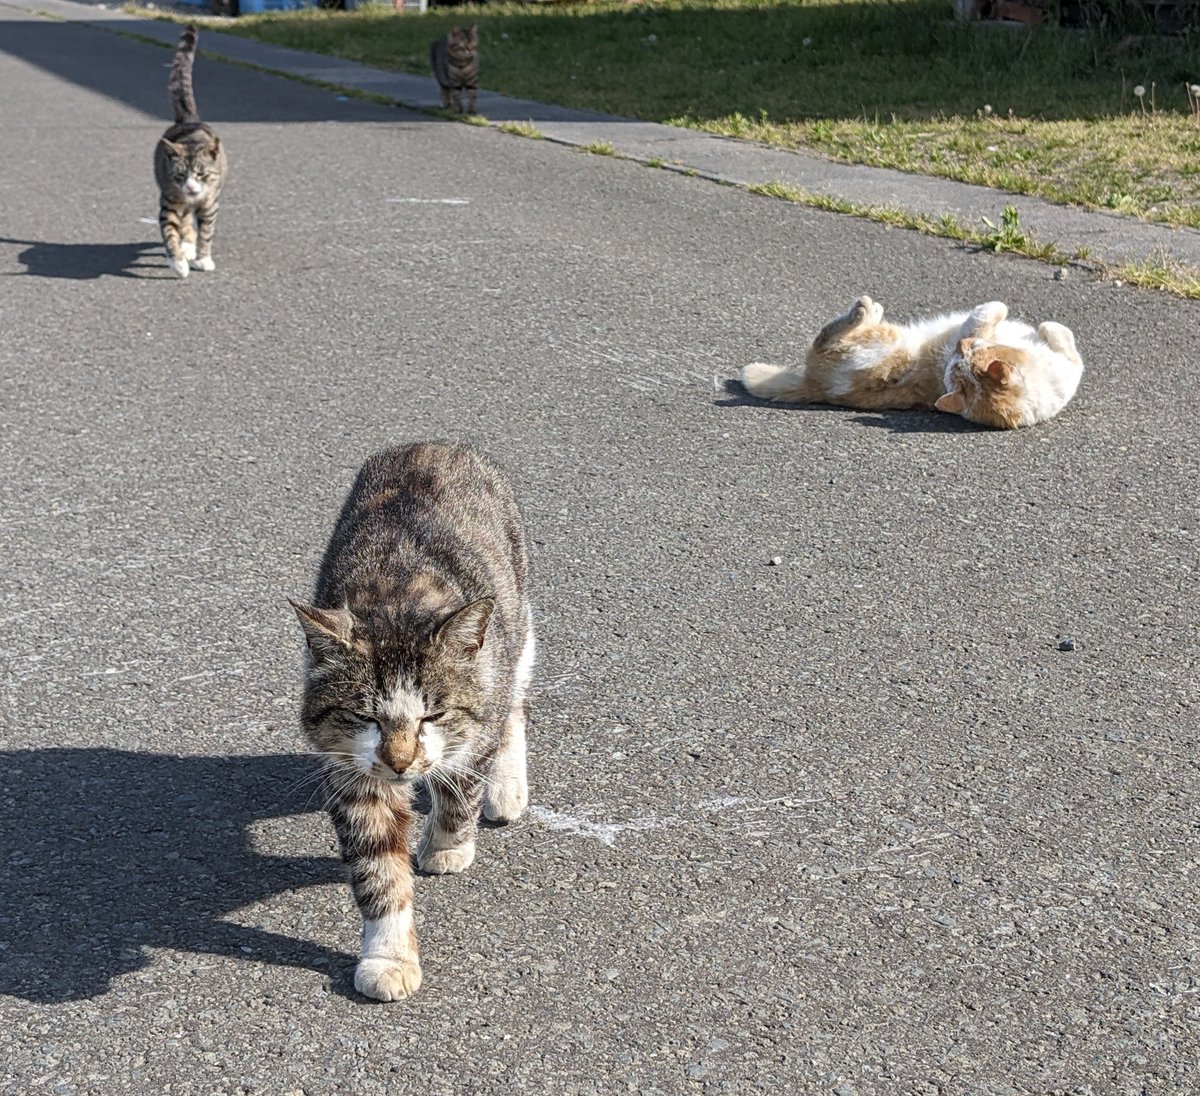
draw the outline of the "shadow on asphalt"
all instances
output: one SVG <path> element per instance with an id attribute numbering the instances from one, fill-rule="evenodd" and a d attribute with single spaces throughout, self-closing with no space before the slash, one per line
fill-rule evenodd
<path id="1" fill-rule="evenodd" d="M 87 26 L 63 22 L 12 22 L 4 22 L 0 42 L 1 51 L 66 81 L 122 103 L 154 119 L 158 127 L 146 148 L 146 170 L 149 175 L 153 143 L 172 119 L 167 83 L 174 50 Z M 201 118 L 218 126 L 223 122 L 293 123 L 326 121 L 381 122 L 441 121 L 432 117 L 339 95 L 335 90 L 310 86 L 280 77 L 218 62 L 204 56 L 203 34 L 193 76 Z M 69 137 L 74 141 L 102 142 L 102 133 L 84 128 Z"/>
<path id="2" fill-rule="evenodd" d="M 174 277 L 161 258 L 162 248 L 158 242 L 145 241 L 117 244 L 71 244 L 24 240 L 0 237 L 0 244 L 24 247 L 17 257 L 26 269 L 7 276 L 31 276 L 72 280 L 92 280 L 107 276 L 133 278 Z M 141 269 L 152 273 L 142 275 Z M 144 261 L 153 256 L 153 261 Z"/>
<path id="3" fill-rule="evenodd" d="M 280 893 L 344 880 L 339 860 L 331 857 L 261 855 L 254 847 L 249 827 L 272 818 L 309 812 L 312 789 L 305 758 L 291 755 L 236 757 L 182 757 L 98 748 L 3 751 L 0 756 L 0 992 L 43 1004 L 85 999 L 104 995 L 114 978 L 139 970 L 151 960 L 147 949 L 162 948 L 329 972 L 334 992 L 352 997 L 353 957 L 313 943 L 226 920 L 232 912 Z"/>
<path id="4" fill-rule="evenodd" d="M 863 413 L 861 409 L 823 404 L 764 400 L 751 395 L 737 379 L 725 379 L 723 385 L 727 398 L 715 400 L 716 405 L 722 407 L 769 407 L 773 409 L 830 413 L 855 414 L 854 421 L 862 425 L 884 429 L 896 434 L 921 433 L 946 434 L 991 432 L 988 428 L 953 415 L 919 410 L 904 410 Z"/>

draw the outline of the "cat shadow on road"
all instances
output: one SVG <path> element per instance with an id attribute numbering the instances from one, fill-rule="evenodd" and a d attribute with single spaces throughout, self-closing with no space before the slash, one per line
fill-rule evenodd
<path id="1" fill-rule="evenodd" d="M 785 410 L 830 412 L 855 415 L 854 421 L 862 425 L 884 429 L 897 434 L 920 433 L 949 434 L 994 432 L 989 428 L 969 421 L 957 415 L 922 410 L 864 411 L 862 409 L 824 404 L 765 400 L 751 395 L 737 379 L 729 378 L 722 381 L 726 398 L 716 400 L 716 405 L 722 407 L 769 407 Z"/>
<path id="2" fill-rule="evenodd" d="M 26 268 L 9 276 L 21 275 L 74 280 L 92 280 L 107 276 L 134 278 L 153 276 L 174 277 L 163 260 L 146 262 L 149 257 L 163 252 L 160 243 L 148 241 L 112 244 L 60 243 L 25 240 L 0 237 L 0 245 L 11 245 L 25 248 L 16 257 Z"/>
<path id="3" fill-rule="evenodd" d="M 313 943 L 226 920 L 233 911 L 284 892 L 344 880 L 339 860 L 330 857 L 264 855 L 254 848 L 249 827 L 264 820 L 306 812 L 312 785 L 304 782 L 305 760 L 296 756 L 182 757 L 99 748 L 0 751 L 0 992 L 43 1004 L 100 997 L 114 979 L 148 965 L 151 948 L 164 948 L 330 972 L 334 991 L 351 997 L 352 956 Z"/>

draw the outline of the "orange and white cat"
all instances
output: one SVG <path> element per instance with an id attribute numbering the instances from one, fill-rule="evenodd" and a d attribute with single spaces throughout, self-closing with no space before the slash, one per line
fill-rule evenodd
<path id="1" fill-rule="evenodd" d="M 751 363 L 741 370 L 741 383 L 751 394 L 764 399 L 824 403 L 866 409 L 938 409 L 990 427 L 1013 428 L 1032 425 L 1055 416 L 1074 396 L 1084 368 L 1070 328 L 1048 321 L 1035 328 L 1007 318 L 1007 305 L 996 300 L 967 311 L 901 325 L 883 320 L 883 307 L 865 295 L 856 301 L 848 313 L 827 324 L 818 334 L 799 370 L 763 363 Z"/>

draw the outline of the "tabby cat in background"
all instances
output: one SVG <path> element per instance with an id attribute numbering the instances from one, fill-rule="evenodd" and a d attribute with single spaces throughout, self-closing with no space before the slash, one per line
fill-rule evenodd
<path id="1" fill-rule="evenodd" d="M 1070 328 L 1050 321 L 1034 327 L 1007 318 L 1007 305 L 996 300 L 967 311 L 904 324 L 884 322 L 882 306 L 863 295 L 845 315 L 826 324 L 807 351 L 805 366 L 795 369 L 755 362 L 742 368 L 741 382 L 752 395 L 771 400 L 818 402 L 865 409 L 935 408 L 993 428 L 1013 428 L 1032 425 L 1055 416 L 1073 398 L 1084 368 Z"/>
<path id="2" fill-rule="evenodd" d="M 474 113 L 478 86 L 478 34 L 476 25 L 465 28 L 453 25 L 446 36 L 433 41 L 430 50 L 430 61 L 436 79 L 440 87 L 443 107 L 462 113 Z"/>
<path id="3" fill-rule="evenodd" d="M 354 978 L 359 993 L 387 1002 L 415 993 L 422 979 L 413 919 L 409 832 L 414 784 L 423 780 L 432 804 L 416 852 L 419 868 L 433 874 L 461 872 L 474 860 L 478 811 L 496 823 L 516 819 L 527 805 L 526 760 L 527 693 L 535 657 L 524 536 L 512 489 L 496 465 L 466 446 L 431 441 L 385 450 L 365 462 L 342 509 L 321 566 L 312 605 L 292 602 L 307 639 L 306 681 L 301 720 L 307 737 L 322 755 L 328 804 L 363 922 L 362 954 Z"/>
<path id="4" fill-rule="evenodd" d="M 219 138 L 199 117 L 192 87 L 192 72 L 197 40 L 197 28 L 188 24 L 180 37 L 169 79 L 169 87 L 175 122 L 163 135 L 155 150 L 154 169 L 160 192 L 159 224 L 171 269 L 181 278 L 188 276 L 189 266 L 202 271 L 215 270 L 211 251 L 220 194 L 227 172 L 226 152 Z"/>

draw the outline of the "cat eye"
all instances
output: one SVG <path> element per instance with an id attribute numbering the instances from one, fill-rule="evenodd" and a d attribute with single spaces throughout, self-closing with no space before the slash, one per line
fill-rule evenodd
<path id="1" fill-rule="evenodd" d="M 345 722 L 350 722 L 358 724 L 365 724 L 373 721 L 372 717 L 346 708 L 335 708 L 332 713 Z"/>
<path id="2" fill-rule="evenodd" d="M 449 715 L 449 711 L 442 711 L 434 713 L 429 713 L 422 717 L 420 721 L 422 724 L 431 723 L 437 723 L 442 721 Z"/>

